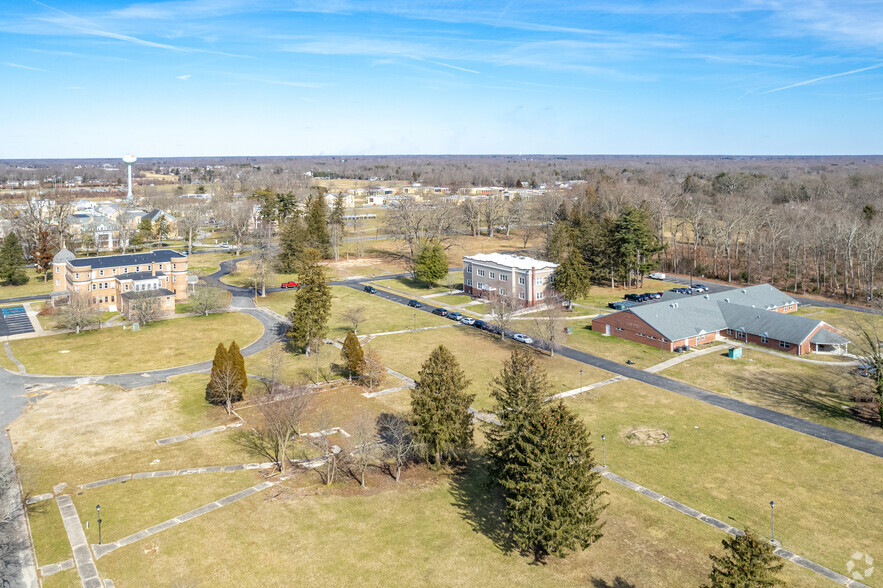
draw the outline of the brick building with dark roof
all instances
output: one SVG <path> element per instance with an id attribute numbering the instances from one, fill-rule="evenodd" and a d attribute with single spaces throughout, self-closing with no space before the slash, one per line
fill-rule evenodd
<path id="1" fill-rule="evenodd" d="M 725 337 L 736 341 L 755 344 L 798 355 L 814 352 L 827 352 L 846 349 L 850 341 L 838 329 L 820 320 L 787 314 L 797 310 L 797 301 L 767 283 L 746 288 L 736 288 L 719 293 L 666 299 L 637 306 L 596 318 L 592 322 L 592 330 L 672 351 L 677 347 L 701 345 Z"/>

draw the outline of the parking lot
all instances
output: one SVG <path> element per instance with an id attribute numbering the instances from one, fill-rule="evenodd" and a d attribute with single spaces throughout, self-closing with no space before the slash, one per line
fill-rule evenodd
<path id="1" fill-rule="evenodd" d="M 0 309 L 0 337 L 34 332 L 34 328 L 25 310 L 24 306 L 19 305 Z"/>

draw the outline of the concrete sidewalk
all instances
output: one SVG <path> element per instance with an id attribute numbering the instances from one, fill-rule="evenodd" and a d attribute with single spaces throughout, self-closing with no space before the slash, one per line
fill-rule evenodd
<path id="1" fill-rule="evenodd" d="M 717 351 L 723 351 L 728 349 L 729 345 L 717 345 L 711 347 L 686 353 L 647 368 L 643 371 L 650 373 L 656 373 L 663 370 L 688 360 L 705 355 L 713 353 Z"/>

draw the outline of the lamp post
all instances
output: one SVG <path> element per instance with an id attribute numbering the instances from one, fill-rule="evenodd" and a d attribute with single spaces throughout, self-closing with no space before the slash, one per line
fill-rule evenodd
<path id="1" fill-rule="evenodd" d="M 413 315 L 414 321 L 414 326 L 413 331 L 416 332 L 416 311 Z"/>
<path id="2" fill-rule="evenodd" d="M 98 542 L 99 546 L 102 543 L 101 538 L 101 524 L 102 520 L 100 514 L 100 505 L 96 505 L 96 507 L 98 518 L 97 523 L 98 521 Z"/>
<path id="3" fill-rule="evenodd" d="M 606 467 L 606 435 L 602 434 L 601 438 L 602 442 L 602 465 L 605 469 Z"/>
<path id="4" fill-rule="evenodd" d="M 580 369 L 580 385 L 579 387 L 581 392 L 583 385 L 583 369 Z"/>
<path id="5" fill-rule="evenodd" d="M 771 513 L 771 542 L 775 544 L 774 523 L 774 508 L 775 504 L 774 501 L 770 501 Z"/>

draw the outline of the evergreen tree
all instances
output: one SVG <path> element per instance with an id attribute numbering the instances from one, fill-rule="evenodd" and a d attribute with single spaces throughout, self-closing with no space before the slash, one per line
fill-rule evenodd
<path id="1" fill-rule="evenodd" d="M 327 206 L 325 202 L 325 194 L 327 191 L 324 187 L 320 187 L 319 189 L 310 194 L 306 202 L 305 211 L 307 246 L 319 250 L 323 259 L 329 257 L 330 240 L 327 223 Z"/>
<path id="2" fill-rule="evenodd" d="M 565 219 L 557 223 L 547 241 L 546 254 L 548 259 L 554 263 L 560 263 L 565 257 L 567 253 L 572 247 L 572 229 L 570 225 Z"/>
<path id="3" fill-rule="evenodd" d="M 501 426 L 490 425 L 486 431 L 492 475 L 499 481 L 508 475 L 507 465 L 514 462 L 517 440 L 523 435 L 528 424 L 542 409 L 543 399 L 548 392 L 549 386 L 545 371 L 536 364 L 533 354 L 517 348 L 504 364 L 501 372 L 492 382 L 491 396 L 495 401 L 495 413 L 501 421 Z M 502 486 L 507 486 L 501 481 Z"/>
<path id="4" fill-rule="evenodd" d="M 436 465 L 441 465 L 443 457 L 449 459 L 472 446 L 472 417 L 468 409 L 475 395 L 466 393 L 469 382 L 452 353 L 445 346 L 441 345 L 434 350 L 423 364 L 418 376 L 416 386 L 411 393 L 411 406 L 414 417 L 415 437 L 418 442 L 424 445 L 426 454 L 432 456 Z"/>
<path id="5" fill-rule="evenodd" d="M 295 306 L 288 312 L 288 317 L 292 324 L 288 336 L 294 345 L 302 349 L 308 354 L 324 337 L 327 332 L 327 326 L 331 308 L 331 291 L 328 285 L 323 266 L 318 264 L 318 253 L 314 250 L 306 249 L 303 256 L 308 260 L 300 273 L 301 286 L 296 295 Z"/>
<path id="6" fill-rule="evenodd" d="M 634 278 L 637 287 L 637 279 L 643 280 L 644 274 L 652 270 L 656 265 L 652 258 L 657 253 L 663 249 L 652 228 L 650 213 L 645 209 L 628 206 L 619 216 L 612 227 L 611 238 L 611 251 L 616 261 L 617 272 L 621 281 L 626 282 L 630 288 Z"/>
<path id="7" fill-rule="evenodd" d="M 755 536 L 751 531 L 746 530 L 745 535 L 729 537 L 721 541 L 726 553 L 720 557 L 713 555 L 709 556 L 713 563 L 713 568 L 709 576 L 710 583 L 706 588 L 758 588 L 783 586 L 784 582 L 776 576 L 785 564 L 775 555 L 771 545 Z"/>
<path id="8" fill-rule="evenodd" d="M 277 265 L 280 272 L 285 273 L 295 273 L 302 258 L 307 237 L 303 221 L 298 215 L 294 215 L 282 225 L 279 240 L 279 252 L 277 260 Z"/>
<path id="9" fill-rule="evenodd" d="M 538 411 L 524 428 L 524 433 L 515 440 L 514 449 L 502 481 L 505 497 L 505 511 L 514 543 L 520 548 L 530 552 L 538 563 L 550 555 L 565 557 L 568 552 L 588 547 L 602 536 L 600 516 L 606 506 L 599 501 L 604 492 L 598 490 L 600 475 L 592 471 L 594 464 L 588 435 L 581 421 L 567 409 L 562 402 L 550 408 Z"/>
<path id="10" fill-rule="evenodd" d="M 364 358 L 364 352 L 358 338 L 353 331 L 349 331 L 342 346 L 341 357 L 345 361 L 350 379 L 354 375 L 358 375 Z"/>
<path id="11" fill-rule="evenodd" d="M 236 377 L 236 384 L 239 390 L 240 400 L 247 388 L 248 380 L 247 372 L 245 366 L 244 358 L 238 345 L 234 339 L 231 344 L 228 350 L 228 355 L 231 363 L 235 371 Z"/>
<path id="12" fill-rule="evenodd" d="M 438 242 L 433 241 L 425 244 L 414 260 L 415 270 L 415 276 L 417 280 L 433 285 L 443 279 L 449 273 L 449 265 L 442 244 Z"/>
<path id="13" fill-rule="evenodd" d="M 555 272 L 553 282 L 553 289 L 562 294 L 566 299 L 571 301 L 588 295 L 591 285 L 591 270 L 581 254 L 576 248 L 571 248 L 565 259 L 561 263 Z"/>
<path id="14" fill-rule="evenodd" d="M 22 246 L 15 232 L 9 232 L 3 240 L 2 248 L 0 246 L 0 278 L 6 285 L 21 285 L 25 283 L 29 280 L 25 270 L 26 266 L 26 261 Z"/>

